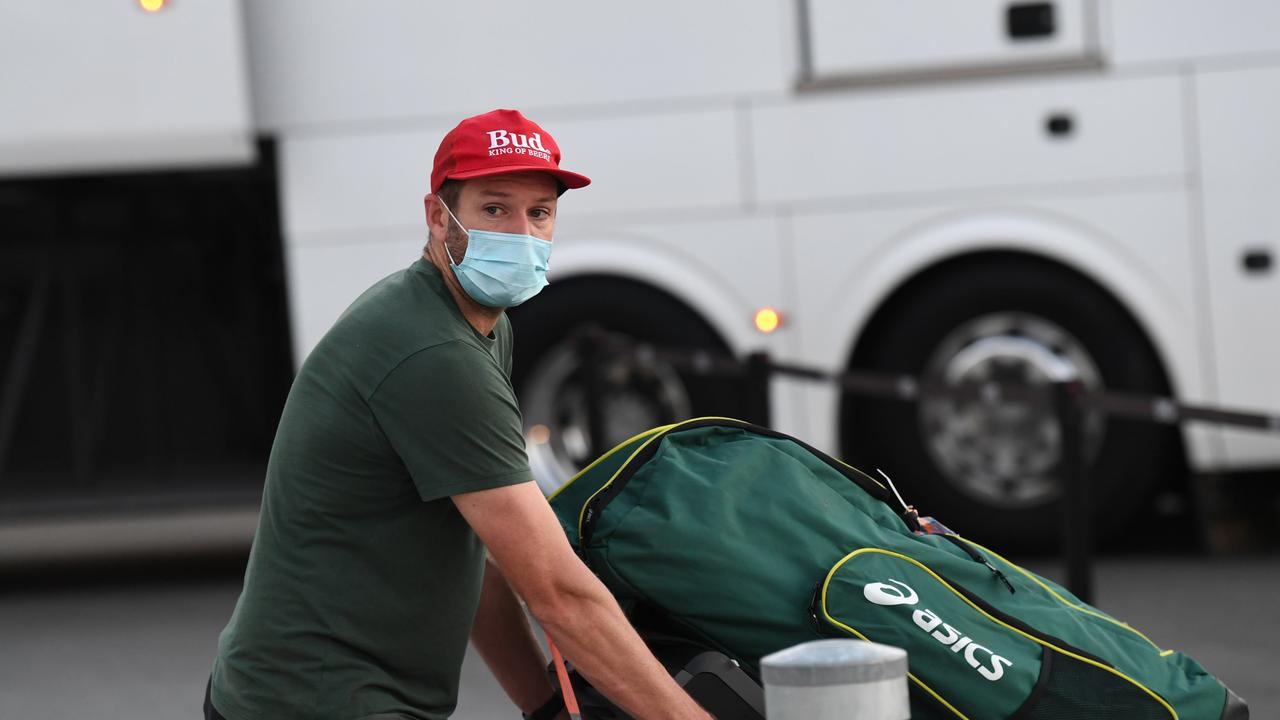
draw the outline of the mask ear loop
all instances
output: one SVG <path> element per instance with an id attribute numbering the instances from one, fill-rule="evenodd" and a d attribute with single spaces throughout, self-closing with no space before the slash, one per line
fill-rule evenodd
<path id="1" fill-rule="evenodd" d="M 445 208 L 448 214 L 458 226 L 461 229 L 469 236 L 469 230 L 462 225 L 445 202 L 437 195 L 437 199 L 441 206 Z M 446 241 L 442 238 L 441 244 L 445 247 L 447 257 L 450 261 L 451 265 L 456 266 L 457 264 L 452 257 Z"/>

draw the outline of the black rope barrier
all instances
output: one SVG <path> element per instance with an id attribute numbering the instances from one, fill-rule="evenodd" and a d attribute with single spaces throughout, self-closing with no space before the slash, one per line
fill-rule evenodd
<path id="1" fill-rule="evenodd" d="M 1093 414 L 1168 425 L 1199 422 L 1280 433 L 1280 413 L 1264 413 L 1181 402 L 1173 398 L 1091 390 L 1075 379 L 1038 385 L 988 382 L 949 383 L 907 375 L 856 370 L 836 373 L 796 363 L 774 362 L 766 352 L 754 352 L 744 359 L 703 349 L 661 347 L 589 326 L 578 332 L 577 345 L 584 373 L 589 430 L 594 456 L 604 454 L 603 365 L 609 357 L 626 356 L 642 362 L 659 361 L 687 374 L 735 379 L 743 383 L 744 419 L 765 427 L 771 426 L 770 385 L 774 376 L 834 384 L 849 394 L 915 403 L 926 397 L 987 404 L 1020 403 L 1056 414 L 1060 424 L 1062 449 L 1056 470 L 1063 494 L 1061 522 L 1063 554 L 1067 573 L 1067 588 L 1080 599 L 1092 603 L 1092 533 L 1093 497 L 1085 466 L 1085 419 Z"/>

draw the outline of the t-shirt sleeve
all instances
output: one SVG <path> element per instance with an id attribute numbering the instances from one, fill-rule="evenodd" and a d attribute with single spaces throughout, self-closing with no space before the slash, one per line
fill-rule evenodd
<path id="1" fill-rule="evenodd" d="M 423 501 L 454 495 L 532 480 L 523 440 L 520 412 L 508 379 L 491 356 L 462 342 L 456 341 L 418 351 L 392 370 L 368 398 L 372 412 L 386 438 L 405 465 Z"/>

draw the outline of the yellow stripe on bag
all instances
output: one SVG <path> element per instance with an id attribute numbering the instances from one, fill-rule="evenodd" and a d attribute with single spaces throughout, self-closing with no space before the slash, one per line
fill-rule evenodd
<path id="1" fill-rule="evenodd" d="M 612 456 L 623 447 L 644 436 L 663 432 L 675 425 L 666 425 L 644 431 L 616 445 L 573 476 L 549 496 L 547 498 L 548 502 L 552 501 L 561 493 L 585 474 Z"/>
<path id="2" fill-rule="evenodd" d="M 709 420 L 725 420 L 735 422 L 744 422 L 732 418 L 712 416 L 689 419 L 682 422 L 660 427 L 633 437 L 629 442 L 652 432 L 652 437 L 638 447 L 604 484 L 585 501 L 580 509 L 577 526 L 579 537 L 581 537 L 585 511 L 594 499 L 606 489 L 611 486 L 620 473 L 627 467 L 636 456 L 653 442 L 669 432 L 691 423 Z M 589 469 L 596 464 L 598 460 L 586 469 Z M 575 479 L 587 471 L 583 470 Z"/>

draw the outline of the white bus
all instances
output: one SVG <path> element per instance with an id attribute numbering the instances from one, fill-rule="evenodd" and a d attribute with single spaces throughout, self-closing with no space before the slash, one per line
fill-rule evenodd
<path id="1" fill-rule="evenodd" d="M 535 475 L 549 489 L 590 459 L 579 365 L 567 339 L 587 321 L 652 343 L 772 356 L 833 371 L 858 367 L 956 379 L 1080 379 L 1087 385 L 1246 408 L 1280 409 L 1280 281 L 1274 259 L 1280 228 L 1280 4 L 1267 0 L 1094 0 L 926 2 L 922 0 L 776 0 L 752 2 L 368 3 L 307 0 L 83 0 L 66 3 L 6 3 L 0 30 L 0 217 L 7 236 L 0 336 L 9 348 L 0 413 L 0 467 L 26 488 L 47 488 L 38 478 L 74 476 L 80 493 L 146 467 L 150 477 L 206 477 L 236 457 L 250 488 L 295 363 L 364 287 L 413 260 L 426 238 L 421 207 L 435 145 L 459 118 L 498 107 L 519 107 L 557 137 L 567 166 L 595 179 L 561 203 L 549 288 L 511 314 L 517 330 L 517 377 Z M 928 400 L 917 406 L 845 396 L 833 387 L 779 379 L 773 388 L 774 425 L 867 468 L 884 467 L 921 509 L 992 541 L 1046 542 L 1054 535 L 1056 421 L 1013 407 Z M 1114 531 L 1179 474 L 1280 467 L 1277 437 L 1210 427 L 1169 428 L 1093 417 L 1086 434 L 1105 527 Z M 649 359 L 631 359 L 607 368 L 605 445 L 674 418 L 741 410 L 733 382 L 700 379 Z M 121 296 L 134 297 L 77 370 L 77 329 Z M 155 353 L 130 345 L 105 369 L 103 360 L 136 323 L 166 330 Z M 778 311 L 781 327 L 763 334 L 753 320 L 762 307 Z"/>

